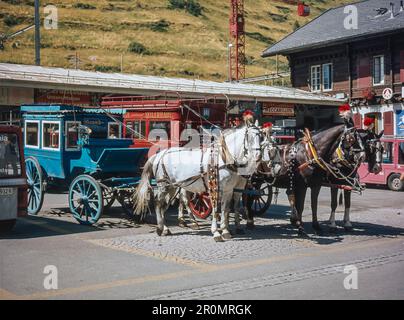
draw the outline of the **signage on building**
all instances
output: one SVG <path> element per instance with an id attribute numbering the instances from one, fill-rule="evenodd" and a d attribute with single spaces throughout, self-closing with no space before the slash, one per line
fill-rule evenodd
<path id="1" fill-rule="evenodd" d="M 39 89 L 35 91 L 35 103 L 54 104 L 63 104 L 81 106 L 90 106 L 92 103 L 91 94 L 84 92 L 75 92 L 60 90 L 47 90 Z"/>
<path id="2" fill-rule="evenodd" d="M 393 90 L 390 88 L 386 88 L 383 90 L 383 94 L 382 95 L 384 100 L 391 100 L 393 97 Z"/>
<path id="3" fill-rule="evenodd" d="M 398 110 L 400 111 L 396 111 L 396 125 L 397 123 L 396 130 L 397 136 L 401 136 L 404 137 L 404 110 Z"/>
<path id="4" fill-rule="evenodd" d="M 267 103 L 263 103 L 263 115 L 266 116 L 284 116 L 291 117 L 295 116 L 295 109 L 294 105 L 290 104 L 282 103 L 269 103 L 265 102 Z"/>
<path id="5" fill-rule="evenodd" d="M 32 89 L 27 88 L 9 87 L 0 87 L 0 105 L 11 106 L 20 106 L 24 104 L 32 104 L 34 101 L 34 90 Z"/>

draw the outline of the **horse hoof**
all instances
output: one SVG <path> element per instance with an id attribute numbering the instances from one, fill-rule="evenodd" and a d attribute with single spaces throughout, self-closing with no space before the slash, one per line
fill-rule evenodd
<path id="1" fill-rule="evenodd" d="M 338 230 L 336 226 L 329 226 L 329 232 L 332 233 L 337 233 L 337 229 Z"/>
<path id="2" fill-rule="evenodd" d="M 298 233 L 299 237 L 305 238 L 309 237 L 308 236 L 304 229 L 303 228 L 299 228 Z"/>
<path id="3" fill-rule="evenodd" d="M 214 239 L 214 241 L 218 243 L 223 242 L 224 242 L 224 238 L 223 240 L 222 236 L 215 236 Z"/>
<path id="4" fill-rule="evenodd" d="M 228 232 L 224 233 L 223 232 L 222 237 L 223 239 L 228 240 L 232 239 L 232 235 Z"/>
<path id="5" fill-rule="evenodd" d="M 199 230 L 200 228 L 198 224 L 196 223 L 192 223 L 191 225 L 191 229 L 194 230 Z"/>
<path id="6" fill-rule="evenodd" d="M 322 229 L 319 223 L 314 223 L 312 226 L 314 231 L 318 234 L 322 234 Z"/>
<path id="7" fill-rule="evenodd" d="M 351 226 L 344 226 L 344 230 L 347 232 L 352 232 L 353 231 L 353 227 Z"/>
<path id="8" fill-rule="evenodd" d="M 171 236 L 172 234 L 170 230 L 168 229 L 167 229 L 163 231 L 163 236 Z"/>
<path id="9" fill-rule="evenodd" d="M 254 223 L 247 223 L 246 226 L 247 230 L 254 230 L 255 228 L 255 227 Z"/>
<path id="10" fill-rule="evenodd" d="M 296 219 L 292 219 L 291 217 L 290 222 L 292 226 L 297 228 L 299 225 L 299 221 Z"/>
<path id="11" fill-rule="evenodd" d="M 236 229 L 236 234 L 239 235 L 244 235 L 245 233 L 246 232 L 242 229 Z"/>
<path id="12" fill-rule="evenodd" d="M 158 236 L 162 236 L 163 230 L 162 230 L 158 228 L 157 227 L 156 232 Z"/>
<path id="13" fill-rule="evenodd" d="M 182 221 L 179 222 L 179 227 L 183 228 L 187 228 L 188 226 L 186 222 Z"/>

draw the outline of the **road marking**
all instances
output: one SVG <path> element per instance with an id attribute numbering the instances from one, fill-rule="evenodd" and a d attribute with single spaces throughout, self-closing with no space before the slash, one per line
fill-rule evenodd
<path id="1" fill-rule="evenodd" d="M 19 296 L 4 289 L 0 288 L 0 300 L 14 300 L 19 298 Z"/>
<path id="2" fill-rule="evenodd" d="M 211 265 L 198 262 L 193 260 L 171 255 L 165 255 L 163 256 L 157 252 L 148 251 L 143 249 L 135 248 L 131 246 L 125 244 L 121 244 L 118 246 L 104 242 L 103 239 L 97 239 L 93 240 L 83 240 L 91 243 L 95 245 L 114 250 L 122 251 L 128 253 L 140 255 L 142 256 L 154 258 L 163 261 L 170 262 L 191 267 L 200 268 L 207 268 L 211 266 Z"/>
<path id="3" fill-rule="evenodd" d="M 45 299 L 60 296 L 102 290 L 151 282 L 177 279 L 197 274 L 246 268 L 247 267 L 269 264 L 282 261 L 293 260 L 304 257 L 313 257 L 332 252 L 338 252 L 350 250 L 361 249 L 399 242 L 402 242 L 403 238 L 402 237 L 379 240 L 370 240 L 365 242 L 343 245 L 333 248 L 317 248 L 315 252 L 299 253 L 256 260 L 239 263 L 207 266 L 203 268 L 164 274 L 145 276 L 114 281 L 96 284 L 44 292 L 43 291 L 16 297 L 19 299 Z"/>

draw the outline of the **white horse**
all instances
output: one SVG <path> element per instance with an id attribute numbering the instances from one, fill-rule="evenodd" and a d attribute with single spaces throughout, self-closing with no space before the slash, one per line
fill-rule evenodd
<path id="1" fill-rule="evenodd" d="M 218 172 L 217 179 L 221 211 L 221 234 L 217 224 L 219 212 L 214 212 L 211 229 L 216 242 L 231 238 L 229 227 L 229 212 L 235 189 L 241 189 L 245 187 L 246 179 L 242 177 L 251 175 L 256 169 L 261 160 L 262 154 L 260 142 L 262 137 L 260 129 L 253 125 L 229 129 L 221 133 L 219 144 L 218 141 L 205 150 L 185 148 L 172 148 L 164 150 L 153 156 L 146 162 L 139 185 L 135 193 L 135 212 L 139 214 L 146 210 L 148 202 L 148 197 L 152 189 L 149 180 L 154 177 L 157 184 L 157 191 L 154 195 L 154 199 L 157 218 L 157 235 L 171 235 L 170 231 L 165 224 L 165 213 L 179 188 L 192 193 L 199 193 L 206 192 L 210 180 L 208 173 L 211 160 L 212 148 L 217 148 L 219 155 L 217 162 Z M 239 225 L 239 221 L 236 217 L 236 225 Z"/>

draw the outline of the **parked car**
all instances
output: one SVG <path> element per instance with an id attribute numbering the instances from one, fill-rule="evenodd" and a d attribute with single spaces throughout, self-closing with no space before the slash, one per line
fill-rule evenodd
<path id="1" fill-rule="evenodd" d="M 368 184 L 387 185 L 391 190 L 396 191 L 404 191 L 404 181 L 402 178 L 404 174 L 404 139 L 395 139 L 382 139 L 383 149 L 384 147 L 383 160 L 383 166 L 382 170 L 379 175 L 369 174 L 368 171 L 367 164 L 364 164 L 360 167 L 359 172 L 362 182 Z"/>
<path id="2" fill-rule="evenodd" d="M 6 231 L 11 230 L 14 226 L 18 217 L 26 216 L 27 212 L 27 184 L 24 161 L 24 156 L 22 146 L 22 135 L 20 127 L 10 126 L 0 126 L 0 212 L 0 231 Z"/>

